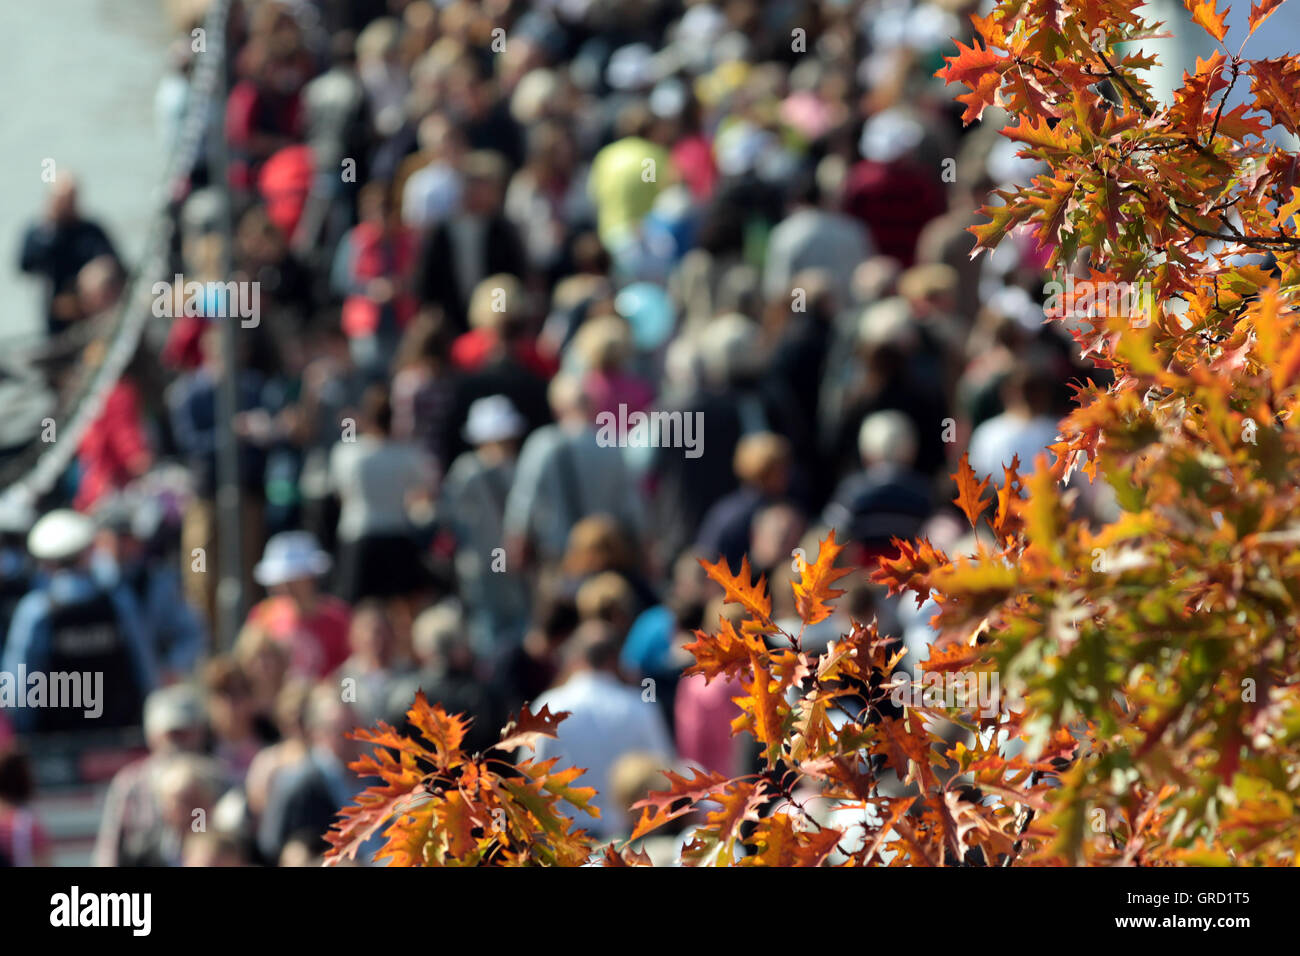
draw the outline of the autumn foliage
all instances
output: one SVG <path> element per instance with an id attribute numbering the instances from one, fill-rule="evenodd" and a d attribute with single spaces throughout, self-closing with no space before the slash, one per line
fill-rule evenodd
<path id="1" fill-rule="evenodd" d="M 1221 48 L 1185 75 L 1169 106 L 1157 101 L 1143 75 L 1153 63 L 1140 42 L 1161 35 L 1130 0 L 1030 0 L 998 3 L 937 75 L 961 88 L 967 123 L 998 106 L 1012 117 L 1003 133 L 1048 168 L 1026 187 L 995 193 L 973 232 L 984 250 L 1018 229 L 1051 250 L 1050 266 L 1099 287 L 1141 284 L 1151 289 L 1151 307 L 1065 309 L 1058 317 L 1111 384 L 1081 386 L 1050 457 L 1013 465 L 997 480 L 979 481 L 963 459 L 956 464 L 957 504 L 978 534 L 968 554 L 947 555 L 926 541 L 897 542 L 898 554 L 871 572 L 876 583 L 938 604 L 925 672 L 997 671 L 1004 694 L 995 708 L 893 705 L 890 692 L 905 680 L 900 643 L 862 621 L 817 655 L 775 624 L 765 582 L 720 563 L 705 568 L 745 618 L 696 635 L 690 673 L 740 680 L 734 733 L 751 734 L 761 747 L 762 772 L 747 777 L 667 773 L 665 789 L 646 800 L 630 840 L 605 847 L 580 830 L 567 808 L 594 813 L 573 769 L 505 759 L 507 752 L 553 730 L 562 715 L 523 713 L 488 756 L 462 752 L 463 723 L 419 698 L 409 716 L 423 740 L 404 739 L 388 727 L 362 734 L 377 750 L 355 768 L 383 780 L 347 809 L 331 838 L 335 860 L 383 827 L 393 865 L 648 863 L 635 841 L 688 814 L 697 822 L 681 859 L 691 865 L 1295 864 L 1300 841 L 1300 548 L 1300 288 L 1297 156 L 1274 143 L 1277 132 L 1300 135 L 1300 59 L 1245 59 L 1248 36 L 1233 50 L 1216 0 L 1187 0 L 1193 19 Z M 825 620 L 837 595 L 839 545 L 832 533 L 792 587 L 804 626 Z M 1114 492 L 1111 519 L 1083 521 L 1073 506 L 1084 478 Z M 1264 0 L 1250 8 L 1252 34 L 1282 0 Z"/>

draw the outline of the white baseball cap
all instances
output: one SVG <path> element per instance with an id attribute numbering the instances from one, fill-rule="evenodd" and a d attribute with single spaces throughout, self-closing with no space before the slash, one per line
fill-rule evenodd
<path id="1" fill-rule="evenodd" d="M 70 509 L 56 509 L 41 517 L 30 530 L 27 540 L 28 550 L 35 559 L 46 561 L 62 561 L 74 557 L 89 548 L 95 537 L 96 525 L 90 518 Z"/>

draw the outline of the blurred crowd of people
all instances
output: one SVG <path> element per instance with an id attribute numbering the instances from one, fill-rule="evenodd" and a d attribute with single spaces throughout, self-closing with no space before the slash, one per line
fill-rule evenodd
<path id="1" fill-rule="evenodd" d="M 964 450 L 979 473 L 1000 476 L 1015 455 L 1026 466 L 1052 442 L 1073 381 L 1096 377 L 1058 327 L 1043 325 L 1044 250 L 1026 234 L 973 261 L 970 226 L 991 188 L 1026 182 L 1039 170 L 996 136 L 996 117 L 969 131 L 934 69 L 968 31 L 968 0 L 535 0 L 243 0 L 235 5 L 229 95 L 207 122 L 228 145 L 227 183 L 207 154 L 176 203 L 175 273 L 200 283 L 256 283 L 261 321 L 234 329 L 237 355 L 226 355 L 221 295 L 175 310 L 109 395 L 59 488 L 32 509 L 11 501 L 0 516 L 0 660 L 5 671 L 105 670 L 113 720 L 143 729 L 149 755 L 119 772 L 110 789 L 95 859 L 105 865 L 315 862 L 335 812 L 364 785 L 344 766 L 357 752 L 344 730 L 383 719 L 400 726 L 416 690 L 474 721 L 467 749 L 489 748 L 508 716 L 530 701 L 573 713 L 541 753 L 586 768 L 603 816 L 583 822 L 604 837 L 628 832 L 628 807 L 679 763 L 735 774 L 756 759 L 731 733 L 736 686 L 680 677 L 692 631 L 730 614 L 696 560 L 749 561 L 768 578 L 777 620 L 798 620 L 789 586 L 795 548 L 811 556 L 829 527 L 868 571 L 896 537 L 959 543 L 949 473 Z M 54 337 L 114 307 L 126 274 L 105 231 L 80 212 L 75 182 L 64 178 L 24 242 L 21 267 L 46 281 Z M 12 710 L 0 765 L 0 855 L 22 861 L 49 849 L 26 807 L 32 786 L 22 753 L 41 733 L 77 730 L 43 710 Z M 223 427 L 237 433 L 246 614 L 233 648 L 215 639 L 222 529 L 215 450 Z M 804 635 L 812 650 L 871 615 L 920 649 L 929 613 L 888 599 L 856 572 L 836 614 Z M 621 411 L 699 415 L 703 450 L 602 441 L 598 421 Z M 190 108 L 198 19 L 185 24 L 155 106 L 169 142 Z M 230 427 L 218 418 L 216 392 L 237 367 L 238 416 Z"/>

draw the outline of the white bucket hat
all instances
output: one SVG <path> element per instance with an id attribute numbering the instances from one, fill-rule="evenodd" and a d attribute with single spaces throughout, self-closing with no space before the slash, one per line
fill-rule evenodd
<path id="1" fill-rule="evenodd" d="M 465 440 L 473 445 L 497 442 L 519 437 L 526 429 L 526 422 L 506 395 L 494 395 L 475 400 L 470 406 L 464 431 Z"/>
<path id="2" fill-rule="evenodd" d="M 72 558 L 89 548 L 95 537 L 96 525 L 90 518 L 70 509 L 57 509 L 40 518 L 31 529 L 27 539 L 28 550 L 35 559 L 45 561 L 62 561 Z"/>
<path id="3" fill-rule="evenodd" d="M 291 531 L 278 533 L 268 540 L 262 559 L 255 567 L 253 573 L 254 579 L 265 588 L 300 579 L 313 578 L 326 573 L 333 564 L 329 554 L 321 549 L 314 535 L 305 531 Z"/>

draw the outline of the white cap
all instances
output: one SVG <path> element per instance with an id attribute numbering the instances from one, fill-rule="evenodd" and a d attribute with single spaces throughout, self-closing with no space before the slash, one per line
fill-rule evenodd
<path id="1" fill-rule="evenodd" d="M 95 538 L 96 524 L 88 517 L 70 509 L 57 509 L 40 518 L 32 528 L 27 539 L 28 549 L 32 556 L 42 561 L 62 561 L 72 558 L 89 548 Z"/>
<path id="2" fill-rule="evenodd" d="M 314 535 L 305 531 L 289 531 L 276 534 L 268 540 L 262 559 L 254 568 L 253 575 L 256 581 L 266 588 L 291 581 L 316 577 L 327 572 L 332 564 L 329 554 L 321 550 Z"/>
<path id="3" fill-rule="evenodd" d="M 476 445 L 506 440 L 518 437 L 526 430 L 526 422 L 506 395 L 493 395 L 475 400 L 470 406 L 463 435 L 468 443 Z"/>
<path id="4" fill-rule="evenodd" d="M 201 726 L 205 720 L 202 698 L 198 690 L 191 684 L 181 683 L 162 688 L 150 693 L 145 702 L 143 722 L 146 736 L 154 737 L 174 731 L 184 730 Z"/>
<path id="5" fill-rule="evenodd" d="M 654 57 L 654 50 L 646 43 L 635 43 L 618 48 L 611 56 L 606 69 L 606 81 L 610 87 L 619 90 L 635 90 L 650 86 L 658 79 Z"/>
<path id="6" fill-rule="evenodd" d="M 882 163 L 891 162 L 907 154 L 921 144 L 925 133 L 923 126 L 910 111 L 898 108 L 891 108 L 882 111 L 869 119 L 864 125 L 858 146 L 863 157 L 869 160 Z"/>

